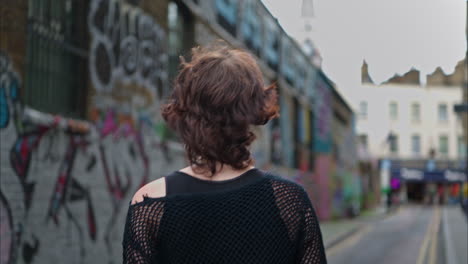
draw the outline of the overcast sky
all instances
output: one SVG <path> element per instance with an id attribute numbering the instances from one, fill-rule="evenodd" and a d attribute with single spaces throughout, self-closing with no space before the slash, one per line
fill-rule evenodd
<path id="1" fill-rule="evenodd" d="M 364 58 L 368 62 L 370 74 L 375 82 L 383 82 L 397 73 L 402 74 L 414 67 L 419 70 L 425 75 L 431 73 L 439 66 L 447 73 L 453 72 L 456 63 L 465 57 L 466 47 L 465 27 L 466 23 L 466 6 L 467 0 L 313 0 L 313 4 L 315 17 L 312 22 L 314 43 L 318 47 L 323 58 L 323 69 L 332 80 L 336 82 L 342 92 L 346 93 L 359 87 L 360 79 L 360 69 Z M 283 28 L 292 36 L 303 34 L 304 21 L 301 15 L 302 0 L 262 0 L 273 15 L 277 17 Z"/>

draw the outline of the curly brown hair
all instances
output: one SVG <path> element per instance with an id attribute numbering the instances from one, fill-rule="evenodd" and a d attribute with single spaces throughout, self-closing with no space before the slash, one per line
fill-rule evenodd
<path id="1" fill-rule="evenodd" d="M 181 59 L 181 69 L 174 83 L 174 88 L 168 102 L 162 106 L 162 115 L 169 126 L 179 135 L 185 146 L 187 156 L 193 170 L 199 173 L 214 175 L 217 171 L 217 164 L 230 166 L 235 169 L 243 169 L 254 163 L 248 148 L 255 138 L 254 134 L 251 130 L 251 125 L 264 125 L 271 119 L 278 116 L 277 96 L 275 85 L 265 87 L 262 73 L 253 57 L 245 51 L 230 48 L 223 46 L 219 47 L 203 48 L 198 47 L 192 49 L 192 59 L 189 63 Z"/>

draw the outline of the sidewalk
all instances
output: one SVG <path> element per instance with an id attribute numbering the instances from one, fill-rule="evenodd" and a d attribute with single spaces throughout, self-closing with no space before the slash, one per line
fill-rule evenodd
<path id="1" fill-rule="evenodd" d="M 380 218 L 386 216 L 386 208 L 379 207 L 369 211 L 365 211 L 358 217 L 351 219 L 335 220 L 331 221 L 321 222 L 320 225 L 324 242 L 325 248 L 326 249 L 330 248 L 339 242 L 350 236 L 359 230 L 364 224 L 369 222 Z"/>
<path id="2" fill-rule="evenodd" d="M 448 206 L 443 208 L 442 221 L 443 238 L 444 242 L 445 254 L 446 259 L 445 262 L 447 264 L 468 263 L 468 253 L 466 249 L 468 248 L 468 236 L 467 217 L 463 212 L 460 206 Z"/>

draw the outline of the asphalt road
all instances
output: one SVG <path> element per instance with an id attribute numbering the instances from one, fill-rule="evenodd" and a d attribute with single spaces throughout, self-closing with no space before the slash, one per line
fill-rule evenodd
<path id="1" fill-rule="evenodd" d="M 348 264 L 357 263 L 361 264 L 368 263 L 386 263 L 419 264 L 426 263 L 430 264 L 437 263 L 443 263 L 443 244 L 441 238 L 440 226 L 441 218 L 441 209 L 433 207 L 412 206 L 408 206 L 399 209 L 397 212 L 381 220 L 367 224 L 361 229 L 353 235 L 340 242 L 331 248 L 327 250 L 327 255 L 328 263 L 333 264 L 339 264 L 344 263 Z"/>

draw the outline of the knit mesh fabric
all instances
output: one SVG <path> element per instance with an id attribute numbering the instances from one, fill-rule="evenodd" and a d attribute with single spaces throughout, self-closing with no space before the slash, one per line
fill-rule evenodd
<path id="1" fill-rule="evenodd" d="M 317 217 L 307 194 L 301 186 L 277 176 L 265 174 L 265 176 L 245 186 L 226 191 L 192 194 L 183 194 L 157 198 L 145 197 L 143 201 L 129 206 L 123 240 L 123 263 L 134 264 L 163 263 L 167 264 L 190 263 L 218 264 L 239 263 L 326 263 L 322 237 Z"/>

